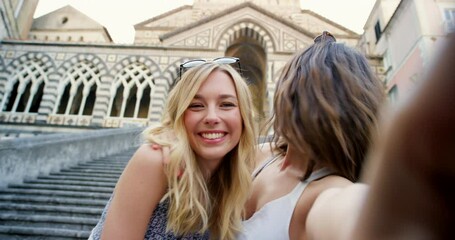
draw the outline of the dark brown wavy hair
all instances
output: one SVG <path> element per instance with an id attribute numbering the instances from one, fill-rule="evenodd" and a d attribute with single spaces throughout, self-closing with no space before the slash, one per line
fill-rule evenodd
<path id="1" fill-rule="evenodd" d="M 302 180 L 308 178 L 315 166 L 321 164 L 329 167 L 339 175 L 356 182 L 359 177 L 361 167 L 372 139 L 373 131 L 376 127 L 379 109 L 385 98 L 383 85 L 372 71 L 364 55 L 352 48 L 340 43 L 336 43 L 334 38 L 319 38 L 312 46 L 295 55 L 285 66 L 277 82 L 274 100 L 274 108 L 275 112 L 272 118 L 274 130 L 274 140 L 277 145 L 283 141 L 296 148 L 299 153 L 309 158 L 307 170 Z"/>

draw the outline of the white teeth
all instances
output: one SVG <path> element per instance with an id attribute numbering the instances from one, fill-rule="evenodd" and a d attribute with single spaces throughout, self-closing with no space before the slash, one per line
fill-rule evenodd
<path id="1" fill-rule="evenodd" d="M 226 134 L 222 133 L 202 133 L 202 137 L 209 139 L 215 139 L 223 137 Z"/>

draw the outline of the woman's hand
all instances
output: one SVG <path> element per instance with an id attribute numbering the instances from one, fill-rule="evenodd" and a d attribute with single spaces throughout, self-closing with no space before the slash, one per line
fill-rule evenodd
<path id="1" fill-rule="evenodd" d="M 162 154 L 163 158 L 163 162 L 164 164 L 168 164 L 170 160 L 171 147 L 167 146 L 164 146 L 154 143 L 151 144 L 152 149 L 156 150 L 160 150 Z"/>

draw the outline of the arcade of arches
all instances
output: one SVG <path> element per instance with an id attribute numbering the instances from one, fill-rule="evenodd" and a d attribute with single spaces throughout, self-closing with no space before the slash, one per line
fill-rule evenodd
<path id="1" fill-rule="evenodd" d="M 342 43 L 355 46 L 359 39 L 359 35 L 314 13 L 297 8 L 290 2 L 283 7 L 273 1 L 235 1 L 231 4 L 219 5 L 213 4 L 209 1 L 198 1 L 194 6 L 185 6 L 135 25 L 135 44 L 95 44 L 72 42 L 52 42 L 40 40 L 3 40 L 0 49 L 0 122 L 7 123 L 39 125 L 108 127 L 145 126 L 160 121 L 167 95 L 178 75 L 179 65 L 186 60 L 198 58 L 211 59 L 222 56 L 234 56 L 241 59 L 242 73 L 250 85 L 257 113 L 256 117 L 258 124 L 262 123 L 272 110 L 271 104 L 275 89 L 275 81 L 286 61 L 297 51 L 311 44 L 314 37 L 324 30 L 328 30 Z M 274 14 L 276 9 L 280 14 Z"/>

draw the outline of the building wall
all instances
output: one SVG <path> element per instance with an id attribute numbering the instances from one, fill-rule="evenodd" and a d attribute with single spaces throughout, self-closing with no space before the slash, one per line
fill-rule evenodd
<path id="1" fill-rule="evenodd" d="M 61 31 L 35 31 L 31 32 L 29 36 L 30 40 L 44 41 L 57 42 L 69 42 L 102 43 L 106 43 L 112 41 L 106 36 L 105 31 L 101 30 L 97 30 L 89 31 L 86 30 L 82 31 L 77 31 L 74 30 L 70 31 L 65 31 L 67 32 Z"/>
<path id="2" fill-rule="evenodd" d="M 399 70 L 395 72 L 394 78 L 390 79 L 387 84 L 388 88 L 387 91 L 396 86 L 397 90 L 399 89 L 399 93 L 394 93 L 399 95 L 395 97 L 407 96 L 412 90 L 418 78 L 420 77 L 421 71 L 423 68 L 423 64 L 422 53 L 419 47 L 413 49 L 412 53 L 410 53 L 403 65 Z"/>
<path id="3" fill-rule="evenodd" d="M 175 56 L 169 55 L 162 50 L 152 49 L 111 47 L 106 45 L 60 44 L 30 43 L 20 42 L 5 42 L 0 50 L 4 70 L 0 74 L 0 101 L 2 109 L 0 116 L 0 121 L 13 122 L 88 126 L 119 127 L 130 124 L 137 125 L 146 125 L 160 120 L 164 100 L 171 85 L 176 77 L 178 66 L 185 54 L 175 52 Z M 125 118 L 111 117 L 108 109 L 110 102 L 116 93 L 111 86 L 125 78 L 127 83 L 135 85 L 149 84 L 153 95 L 150 100 L 149 113 L 146 117 L 129 117 Z M 65 92 L 64 83 L 75 83 L 72 85 L 96 85 L 96 95 L 92 112 L 87 114 L 71 113 L 58 113 L 59 100 Z M 25 110 L 14 110 L 7 107 L 12 90 L 17 83 L 24 85 L 44 83 L 43 96 L 36 112 Z"/>
<path id="4" fill-rule="evenodd" d="M 260 73 L 251 77 L 259 76 L 250 87 L 257 98 L 255 102 L 261 117 L 267 117 L 271 111 L 276 79 L 284 65 L 295 52 L 312 44 L 316 33 L 308 31 L 306 25 L 293 25 L 251 4 L 243 4 L 231 12 L 227 12 L 195 25 L 190 25 L 184 29 L 178 29 L 163 35 L 159 46 L 102 44 L 73 42 L 60 38 L 61 42 L 53 40 L 43 41 L 38 37 L 29 41 L 3 41 L 0 47 L 0 122 L 8 123 L 62 126 L 97 127 L 124 127 L 130 125 L 146 126 L 160 121 L 166 98 L 174 82 L 178 78 L 179 64 L 194 58 L 211 59 L 222 56 L 241 56 L 242 71 L 260 69 Z M 307 13 L 311 21 L 310 28 L 315 29 L 327 29 L 335 35 L 338 41 L 355 47 L 359 36 L 335 23 L 328 22 L 311 13 Z M 152 30 L 161 25 L 162 29 L 166 29 L 166 17 L 142 23 L 144 29 L 137 33 L 147 33 L 148 27 Z M 370 58 L 371 67 L 379 73 L 380 58 Z M 58 36 L 72 36 L 73 32 L 69 30 L 68 33 L 62 32 Z M 258 123 L 264 119 L 258 119 Z"/>
<path id="5" fill-rule="evenodd" d="M 33 14 L 35 10 L 39 0 L 2 0 L 0 3 L 0 39 L 26 39 L 29 30 L 33 20 Z"/>
<path id="6" fill-rule="evenodd" d="M 197 52 L 189 50 L 172 50 L 160 48 L 131 46 L 95 45 L 60 43 L 41 43 L 31 42 L 5 41 L 0 51 L 0 122 L 5 122 L 35 124 L 47 124 L 75 126 L 123 127 L 129 125 L 135 125 L 144 126 L 158 122 L 161 118 L 165 100 L 172 84 L 178 76 L 179 64 L 189 59 L 200 58 L 213 58 L 224 55 L 224 49 L 219 51 Z M 128 83 L 142 84 L 146 81 L 150 82 L 152 95 L 147 115 L 140 117 L 128 117 L 110 116 L 112 102 L 117 94 L 115 85 L 123 79 L 128 79 Z M 63 83 L 76 82 L 82 79 L 93 79 L 96 86 L 96 98 L 92 112 L 88 115 L 75 113 L 58 113 L 59 104 L 64 93 Z M 10 96 L 14 89 L 21 89 L 14 84 L 23 84 L 22 90 L 27 85 L 37 85 L 44 84 L 43 93 L 37 111 L 8 109 L 8 102 L 11 102 Z M 270 79 L 274 79 L 289 56 L 278 55 L 271 55 L 268 61 Z M 82 72 L 86 69 L 90 76 L 73 74 L 75 72 Z M 131 65 L 140 73 L 131 72 Z M 145 76 L 142 82 L 137 82 L 141 76 Z M 274 83 L 270 80 L 269 87 L 274 87 Z"/>
<path id="7" fill-rule="evenodd" d="M 30 40 L 53 42 L 74 42 L 97 43 L 112 43 L 112 40 L 106 28 L 70 5 L 67 5 L 35 19 L 31 26 L 28 38 Z"/>
<path id="8" fill-rule="evenodd" d="M 20 8 L 20 10 L 16 10 L 17 12 L 16 16 L 18 28 L 20 39 L 24 40 L 28 38 L 28 34 L 30 30 L 33 20 L 33 15 L 35 11 L 38 4 L 39 0 L 16 0 L 18 3 L 17 8 Z"/>
<path id="9" fill-rule="evenodd" d="M 455 0 L 421 0 L 417 1 L 407 0 L 396 1 L 388 0 L 377 0 L 372 12 L 365 26 L 365 33 L 359 45 L 363 48 L 364 51 L 383 58 L 383 71 L 385 75 L 384 82 L 391 98 L 395 100 L 406 97 L 425 74 L 431 62 L 438 50 L 438 47 L 444 39 L 444 36 L 453 30 L 446 28 L 447 20 L 444 14 L 447 9 L 451 9 L 455 12 Z M 379 21 L 381 28 L 380 37 L 377 41 L 375 27 Z M 395 4 L 395 8 L 393 14 L 389 15 L 392 5 Z"/>

